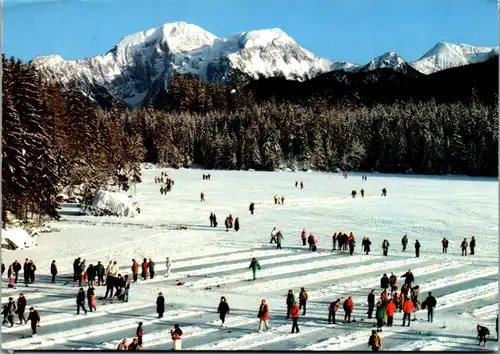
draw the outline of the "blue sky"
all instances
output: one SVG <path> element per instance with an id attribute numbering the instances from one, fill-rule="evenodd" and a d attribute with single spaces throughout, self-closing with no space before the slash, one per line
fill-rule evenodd
<path id="1" fill-rule="evenodd" d="M 182 21 L 193 23 L 219 36 L 231 35 L 237 32 L 278 27 L 284 30 L 303 47 L 318 55 L 332 60 L 365 63 L 374 57 L 389 51 L 396 51 L 408 61 L 416 60 L 439 41 L 486 46 L 498 46 L 498 10 L 496 0 L 263 0 L 39 0 L 4 0 L 3 19 L 3 50 L 6 55 L 13 55 L 27 61 L 38 55 L 60 54 L 64 59 L 82 59 L 86 57 L 107 52 L 125 35 L 155 27 L 164 23 Z"/>

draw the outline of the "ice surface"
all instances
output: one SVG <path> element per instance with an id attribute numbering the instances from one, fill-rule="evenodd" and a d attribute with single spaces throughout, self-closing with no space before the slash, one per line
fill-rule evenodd
<path id="1" fill-rule="evenodd" d="M 410 327 L 401 327 L 402 314 L 396 313 L 394 327 L 382 331 L 383 350 L 450 351 L 474 351 L 478 349 L 475 328 L 478 323 L 487 326 L 492 333 L 486 349 L 496 350 L 495 321 L 498 299 L 498 185 L 496 180 L 484 178 L 407 176 L 372 174 L 363 183 L 359 174 L 350 174 L 346 180 L 340 174 L 289 172 L 284 173 L 189 170 L 166 170 L 176 182 L 173 188 L 165 197 L 153 179 L 163 171 L 149 167 L 143 171 L 143 183 L 137 185 L 136 199 L 141 205 L 141 213 L 134 218 L 76 216 L 74 204 L 63 205 L 63 221 L 54 224 L 61 232 L 40 234 L 37 248 L 4 252 L 2 256 L 5 265 L 22 258 L 37 259 L 37 282 L 23 290 L 29 304 L 40 311 L 42 323 L 36 338 L 21 338 L 31 333 L 28 325 L 2 329 L 2 349 L 114 349 L 123 338 L 133 338 L 138 321 L 144 321 L 144 349 L 169 350 L 173 347 L 169 332 L 177 322 L 185 332 L 183 349 L 258 350 L 307 350 L 368 351 L 367 343 L 373 321 L 366 318 L 366 296 L 372 287 L 378 296 L 381 274 L 393 272 L 399 275 L 412 268 L 422 298 L 431 290 L 438 301 L 434 323 L 428 323 L 426 311 L 418 312 Z M 96 301 L 98 312 L 75 317 L 75 299 L 77 290 L 72 281 L 72 262 L 78 256 L 90 263 L 117 260 L 121 274 L 130 274 L 131 259 L 152 258 L 156 263 L 156 278 L 132 284 L 129 303 L 117 304 Z M 290 288 L 297 294 L 303 285 L 309 293 L 307 314 L 299 319 L 300 333 L 291 335 L 291 322 L 286 319 L 285 295 Z M 332 300 L 354 296 L 356 323 L 342 324 L 343 310 L 339 309 L 337 325 L 327 325 L 328 305 Z M 353 232 L 358 240 L 354 256 L 331 250 L 331 235 L 337 231 Z M 270 308 L 270 332 L 258 333 L 257 309 L 261 299 L 266 299 Z M 302 246 L 299 234 L 304 227 L 318 238 L 318 252 L 312 253 Z M 477 238 L 476 256 L 461 257 L 459 248 L 461 240 L 473 236 Z M 216 310 L 221 296 L 225 296 L 231 309 L 227 317 L 226 328 L 220 328 Z M 273 226 L 284 233 L 283 250 L 278 250 L 268 243 Z M 166 298 L 166 311 L 163 319 L 155 319 L 156 297 L 161 290 Z M 240 231 L 224 231 L 224 219 L 229 213 L 240 219 Z M 262 267 L 253 283 L 248 266 L 252 257 L 257 257 Z M 368 256 L 361 254 L 361 238 L 366 235 L 372 240 L 372 252 Z M 57 259 L 59 274 L 55 285 L 50 284 L 50 262 Z M 410 240 L 407 252 L 401 253 L 400 239 L 406 232 Z M 444 236 L 451 240 L 448 254 L 441 254 L 441 241 Z M 383 238 L 390 241 L 389 255 L 384 257 L 380 249 Z M 350 198 L 352 188 L 365 190 L 365 198 Z M 415 257 L 413 245 L 416 238 L 422 243 L 420 259 Z M 172 259 L 172 276 L 166 278 L 165 257 Z M 6 289 L 4 282 L 2 303 L 19 290 Z M 219 227 L 209 228 L 209 214 L 216 213 Z M 285 196 L 285 205 L 274 205 L 274 193 Z M 253 201 L 256 207 L 254 216 L 249 214 L 248 204 Z M 304 181 L 305 189 L 295 188 L 295 181 Z M 104 296 L 105 288 L 97 287 L 97 297 Z M 204 173 L 211 173 L 211 181 L 201 179 Z M 384 186 L 389 194 L 384 198 L 379 195 Z M 205 193 L 206 202 L 199 202 L 200 191 Z"/>

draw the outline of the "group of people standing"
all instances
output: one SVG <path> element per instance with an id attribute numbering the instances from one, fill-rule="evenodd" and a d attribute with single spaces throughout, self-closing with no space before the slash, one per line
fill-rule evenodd
<path id="1" fill-rule="evenodd" d="M 24 283 L 27 288 L 29 284 L 34 284 L 35 280 L 36 265 L 34 264 L 33 260 L 26 258 L 24 263 L 22 267 L 18 260 L 16 260 L 11 264 L 10 264 L 7 272 L 7 276 L 9 280 L 8 288 L 16 288 L 15 284 L 19 283 L 18 282 L 19 274 L 22 268 L 24 277 Z M 1 273 L 3 277 L 6 268 L 3 262 L 1 265 Z"/>
<path id="2" fill-rule="evenodd" d="M 159 176 L 155 177 L 155 183 L 159 183 L 163 185 L 160 188 L 160 192 L 163 196 L 163 194 L 167 195 L 168 192 L 171 192 L 171 190 L 174 184 L 174 181 L 170 178 L 169 177 L 167 172 L 161 172 L 161 176 Z"/>
<path id="3" fill-rule="evenodd" d="M 273 198 L 274 200 L 274 204 L 279 205 L 284 205 L 285 197 L 283 196 L 278 196 L 278 194 L 275 194 Z"/>

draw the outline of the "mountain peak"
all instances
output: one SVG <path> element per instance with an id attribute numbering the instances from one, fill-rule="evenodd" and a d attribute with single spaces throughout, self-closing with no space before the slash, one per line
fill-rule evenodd
<path id="1" fill-rule="evenodd" d="M 167 45 L 169 52 L 184 52 L 196 49 L 206 45 L 211 45 L 218 37 L 196 25 L 185 22 L 174 22 L 161 25 L 155 28 L 125 36 L 116 47 L 117 51 L 125 52 L 133 48 L 138 47 L 152 45 Z"/>
<path id="2" fill-rule="evenodd" d="M 284 45 L 289 44 L 293 45 L 297 45 L 294 39 L 293 39 L 285 32 L 279 28 L 273 28 L 271 29 L 255 30 L 247 32 L 243 32 L 239 34 L 241 41 L 243 47 L 248 48 L 262 48 L 267 46 L 271 44 Z"/>
<path id="3" fill-rule="evenodd" d="M 481 47 L 464 44 L 456 44 L 440 41 L 430 50 L 417 60 L 411 64 L 415 69 L 425 74 L 429 74 L 438 71 L 454 67 L 486 61 L 491 56 L 491 52 L 496 51 L 498 47 Z"/>
<path id="4" fill-rule="evenodd" d="M 395 52 L 387 52 L 373 59 L 366 65 L 359 70 L 362 71 L 372 71 L 378 69 L 388 68 L 397 71 L 406 71 L 407 64 L 405 60 Z"/>

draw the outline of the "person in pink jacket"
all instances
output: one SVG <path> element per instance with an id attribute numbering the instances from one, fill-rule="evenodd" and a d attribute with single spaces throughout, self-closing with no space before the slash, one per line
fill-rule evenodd
<path id="1" fill-rule="evenodd" d="M 314 253 L 317 249 L 317 240 L 312 234 L 310 235 L 311 239 L 311 249 Z"/>
<path id="2" fill-rule="evenodd" d="M 304 228 L 303 230 L 302 228 L 301 237 L 303 245 L 304 246 L 306 245 L 307 233 L 306 229 Z"/>

